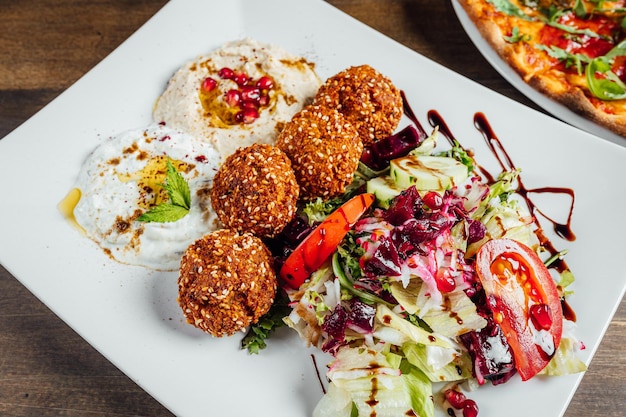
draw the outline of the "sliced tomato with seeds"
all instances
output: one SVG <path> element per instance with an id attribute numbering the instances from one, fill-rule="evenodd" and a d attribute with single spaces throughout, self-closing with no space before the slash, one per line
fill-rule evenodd
<path id="1" fill-rule="evenodd" d="M 309 234 L 296 248 L 289 256 L 281 268 L 279 275 L 290 287 L 296 289 L 316 270 L 328 259 L 354 224 L 367 210 L 375 200 L 374 195 L 368 193 L 358 195 L 350 199 L 332 213 Z"/>
<path id="2" fill-rule="evenodd" d="M 485 243 L 477 252 L 475 268 L 487 297 L 487 303 L 492 311 L 495 322 L 499 324 L 513 352 L 517 370 L 524 381 L 530 379 L 546 366 L 558 348 L 562 335 L 563 315 L 561 303 L 554 279 L 537 254 L 527 246 L 511 239 L 495 239 Z"/>

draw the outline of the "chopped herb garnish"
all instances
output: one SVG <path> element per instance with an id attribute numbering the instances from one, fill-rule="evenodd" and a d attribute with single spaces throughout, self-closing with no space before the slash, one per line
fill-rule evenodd
<path id="1" fill-rule="evenodd" d="M 552 45 L 548 47 L 548 46 L 541 44 L 536 45 L 537 48 L 546 52 L 552 57 L 557 59 L 563 62 L 567 68 L 572 67 L 576 67 L 578 74 L 582 74 L 584 69 L 583 65 L 590 62 L 590 58 L 583 54 L 573 54 L 561 48 Z"/>
<path id="2" fill-rule="evenodd" d="M 503 37 L 506 41 L 510 43 L 514 43 L 522 41 L 528 41 L 531 39 L 530 35 L 524 34 L 520 32 L 518 27 L 516 26 L 512 28 L 511 35 L 509 36 L 505 36 Z"/>
<path id="3" fill-rule="evenodd" d="M 517 17 L 529 21 L 534 20 L 526 14 L 518 7 L 507 0 L 486 0 L 490 3 L 493 4 L 495 8 L 499 11 L 508 15 Z"/>

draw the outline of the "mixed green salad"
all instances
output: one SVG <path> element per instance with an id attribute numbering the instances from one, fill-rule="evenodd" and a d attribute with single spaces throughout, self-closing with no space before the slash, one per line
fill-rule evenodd
<path id="1" fill-rule="evenodd" d="M 244 346 L 254 353 L 265 347 L 265 340 L 275 327 L 285 324 L 293 329 L 310 345 L 316 346 L 334 357 L 327 370 L 328 388 L 312 414 L 318 416 L 433 416 L 439 406 L 449 415 L 469 417 L 478 415 L 478 406 L 471 398 L 471 391 L 485 384 L 504 384 L 517 373 L 523 381 L 541 375 L 560 375 L 584 371 L 587 367 L 575 354 L 585 346 L 575 337 L 575 322 L 563 310 L 573 279 L 571 271 L 549 267 L 564 254 L 546 250 L 536 233 L 539 226 L 517 193 L 520 170 L 504 171 L 492 178 L 485 178 L 471 153 L 456 143 L 444 151 L 437 145 L 437 128 L 429 137 L 421 137 L 384 160 L 362 163 L 347 194 L 332 201 L 313 201 L 301 210 L 299 218 L 277 239 L 273 248 L 284 285 L 282 296 L 271 311 L 245 337 Z"/>

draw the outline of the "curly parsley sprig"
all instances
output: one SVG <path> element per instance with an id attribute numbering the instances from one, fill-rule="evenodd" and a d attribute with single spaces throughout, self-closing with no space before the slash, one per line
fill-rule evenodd
<path id="1" fill-rule="evenodd" d="M 289 301 L 288 297 L 284 291 L 279 290 L 274 303 L 268 312 L 260 318 L 258 322 L 250 326 L 249 330 L 241 342 L 242 349 L 247 349 L 250 354 L 257 354 L 267 347 L 266 342 L 270 335 L 279 328 L 286 326 L 283 318 L 289 315 L 291 309 L 288 305 Z"/>

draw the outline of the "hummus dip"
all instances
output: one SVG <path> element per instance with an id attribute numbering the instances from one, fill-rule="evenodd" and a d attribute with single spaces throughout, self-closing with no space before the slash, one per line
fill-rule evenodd
<path id="1" fill-rule="evenodd" d="M 154 121 L 175 128 L 212 143 L 224 159 L 238 148 L 257 143 L 273 144 L 284 124 L 305 105 L 311 102 L 321 83 L 320 79 L 314 70 L 314 65 L 301 57 L 295 56 L 276 46 L 262 43 L 250 38 L 230 42 L 211 53 L 184 64 L 170 79 L 166 89 L 156 102 L 153 112 Z M 244 107 L 240 101 L 238 106 L 233 103 L 233 95 L 244 93 L 246 89 L 269 79 L 272 87 L 264 90 L 265 99 L 256 109 L 258 114 L 251 120 L 237 119 L 237 115 Z M 232 73 L 242 75 L 248 80 L 244 83 L 232 76 Z M 207 81 L 210 81 L 210 92 L 206 91 Z"/>

